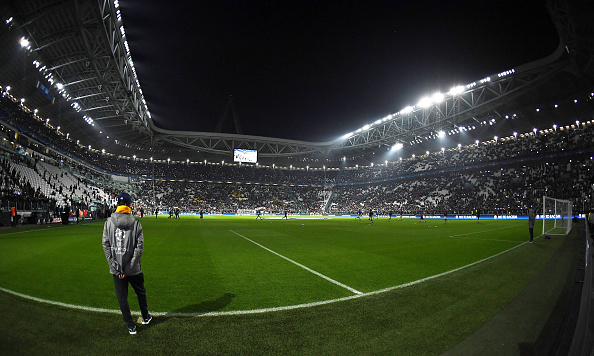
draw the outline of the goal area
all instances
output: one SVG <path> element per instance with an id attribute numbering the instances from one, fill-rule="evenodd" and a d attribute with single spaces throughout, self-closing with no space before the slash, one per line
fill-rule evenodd
<path id="1" fill-rule="evenodd" d="M 572 202 L 567 200 L 557 199 L 545 196 L 543 198 L 543 209 L 542 213 L 543 227 L 543 235 L 567 235 L 571 231 L 572 225 L 572 219 L 573 215 L 572 210 Z"/>

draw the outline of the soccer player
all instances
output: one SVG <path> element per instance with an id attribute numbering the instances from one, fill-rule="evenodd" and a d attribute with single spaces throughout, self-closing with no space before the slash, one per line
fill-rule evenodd
<path id="1" fill-rule="evenodd" d="M 256 219 L 260 218 L 261 220 L 263 219 L 261 215 L 261 210 L 257 210 L 257 215 Z"/>
<path id="2" fill-rule="evenodd" d="M 369 212 L 369 219 L 373 224 L 373 219 L 374 213 L 372 209 L 370 207 Z"/>
<path id="3" fill-rule="evenodd" d="M 447 211 L 444 211 L 444 223 L 448 224 L 447 223 Z"/>
<path id="4" fill-rule="evenodd" d="M 424 220 L 424 216 L 423 213 L 421 213 L 420 218 L 420 222 L 425 223 L 423 222 L 427 222 Z"/>
<path id="5" fill-rule="evenodd" d="M 361 209 L 359 209 L 357 213 L 358 214 L 358 218 L 360 221 L 363 213 Z"/>
<path id="6" fill-rule="evenodd" d="M 104 253 L 109 266 L 110 272 L 113 276 L 115 290 L 124 321 L 128 327 L 129 334 L 136 334 L 136 325 L 132 318 L 128 301 L 128 284 L 132 285 L 137 296 L 142 316 L 142 324 L 149 324 L 152 318 L 148 311 L 146 293 L 144 285 L 144 276 L 141 269 L 141 260 L 144 244 L 143 231 L 140 222 L 132 216 L 130 207 L 132 200 L 129 194 L 121 193 L 117 199 L 117 210 L 105 221 L 102 239 Z"/>
<path id="7" fill-rule="evenodd" d="M 480 217 L 480 211 L 478 208 L 476 211 L 477 223 L 479 223 Z"/>

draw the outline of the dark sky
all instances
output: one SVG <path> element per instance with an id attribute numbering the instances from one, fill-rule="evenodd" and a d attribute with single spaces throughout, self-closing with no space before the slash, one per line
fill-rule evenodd
<path id="1" fill-rule="evenodd" d="M 155 124 L 165 129 L 213 132 L 231 96 L 244 134 L 312 141 L 331 140 L 408 106 L 416 104 L 421 97 L 439 91 L 446 92 L 455 85 L 466 84 L 551 54 L 558 44 L 558 37 L 543 1 L 422 1 L 246 1 L 188 1 L 120 0 L 125 29 L 141 85 Z M 235 133 L 232 117 L 229 113 L 222 132 Z"/>

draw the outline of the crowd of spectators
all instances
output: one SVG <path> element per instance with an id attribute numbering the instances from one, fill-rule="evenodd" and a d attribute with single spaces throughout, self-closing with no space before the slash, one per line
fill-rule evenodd
<path id="1" fill-rule="evenodd" d="M 361 210 L 373 209 L 381 213 L 430 214 L 471 214 L 479 209 L 486 214 L 522 214 L 530 206 L 538 207 L 544 195 L 572 200 L 577 210 L 591 208 L 594 146 L 594 125 L 586 123 L 487 141 L 383 164 L 327 170 L 282 168 L 249 165 L 165 162 L 118 157 L 82 148 L 4 95 L 0 101 L 0 117 L 53 150 L 44 152 L 54 163 L 77 178 L 69 185 L 61 184 L 66 173 L 57 173 L 41 168 L 37 158 L 33 158 L 33 169 L 58 192 L 47 195 L 21 177 L 6 163 L 2 163 L 2 197 L 26 196 L 28 200 L 45 200 L 51 205 L 64 196 L 82 206 L 101 204 L 107 211 L 121 189 L 131 190 L 145 210 L 176 208 L 189 212 L 233 213 L 241 209 L 264 209 L 271 212 L 320 213 L 351 214 Z M 111 179 L 111 174 L 129 177 L 134 184 L 120 184 Z"/>

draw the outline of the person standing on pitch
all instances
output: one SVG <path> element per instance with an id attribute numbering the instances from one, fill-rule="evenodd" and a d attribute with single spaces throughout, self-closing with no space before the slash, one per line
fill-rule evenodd
<path id="1" fill-rule="evenodd" d="M 117 210 L 105 221 L 102 240 L 104 252 L 113 278 L 117 297 L 124 321 L 127 325 L 130 334 L 136 334 L 136 326 L 132 318 L 128 301 L 128 283 L 132 286 L 137 296 L 142 316 L 142 324 L 149 324 L 152 318 L 148 311 L 146 293 L 144 285 L 144 276 L 141 270 L 141 260 L 144 244 L 143 231 L 140 222 L 132 216 L 130 207 L 132 202 L 130 195 L 122 192 L 117 199 Z"/>
<path id="2" fill-rule="evenodd" d="M 535 214 L 533 209 L 531 208 L 530 207 L 528 214 L 528 222 L 529 228 L 530 238 L 529 242 L 531 243 L 533 242 L 533 238 L 535 221 Z"/>

